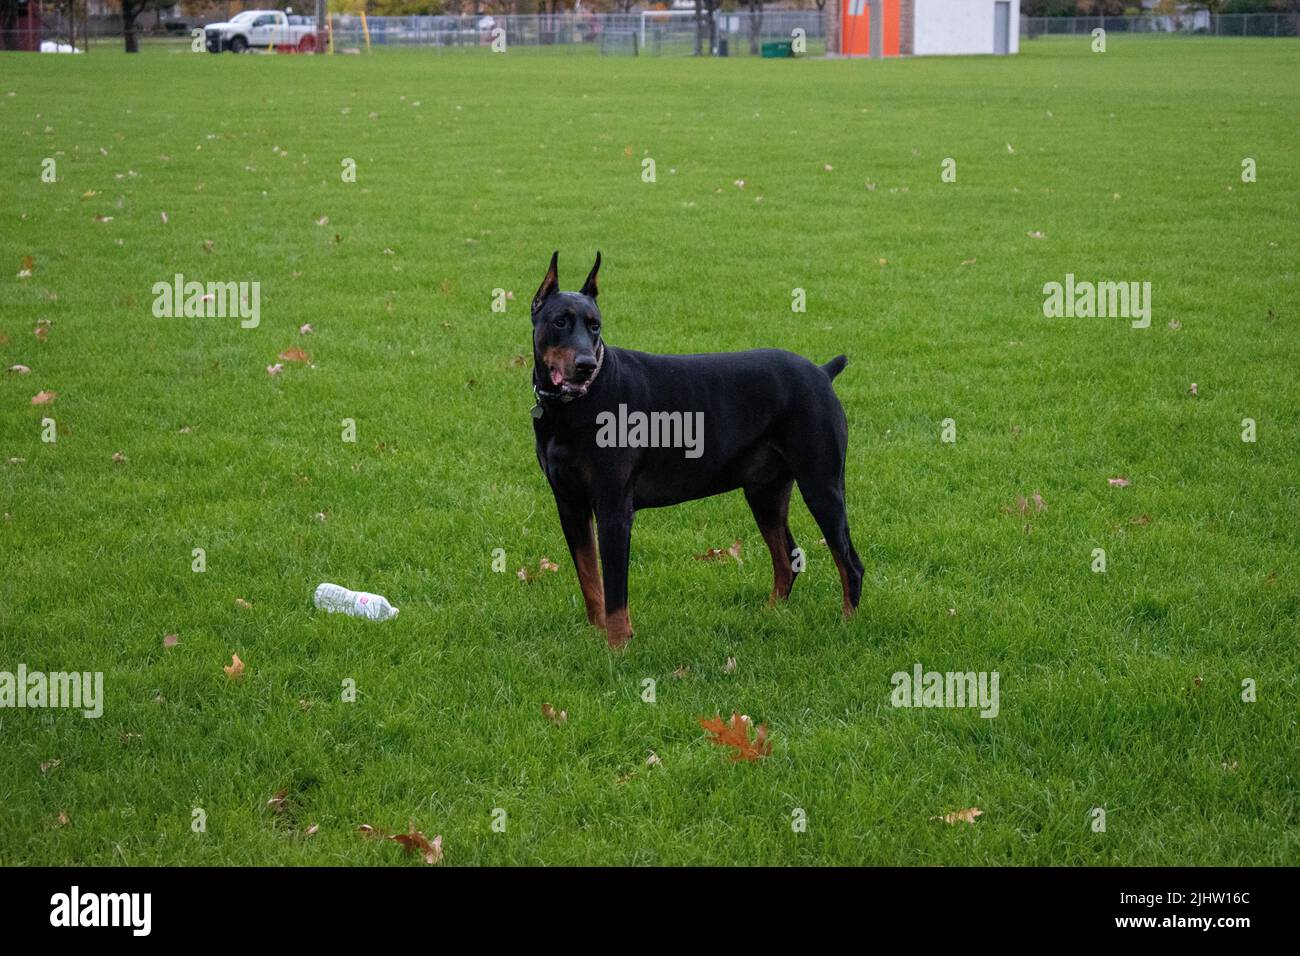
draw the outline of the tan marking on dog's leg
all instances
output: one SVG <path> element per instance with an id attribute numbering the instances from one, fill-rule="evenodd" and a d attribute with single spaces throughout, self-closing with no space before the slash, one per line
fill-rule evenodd
<path id="1" fill-rule="evenodd" d="M 606 625 L 603 586 L 597 559 L 597 553 L 594 536 L 591 536 L 585 545 L 574 551 L 575 564 L 589 622 L 599 628 L 604 629 Z"/>
<path id="2" fill-rule="evenodd" d="M 851 605 L 849 576 L 847 572 L 845 563 L 841 556 L 833 553 L 833 558 L 839 572 L 841 580 L 843 593 L 843 615 L 846 619 L 852 617 L 857 610 Z"/>
<path id="3" fill-rule="evenodd" d="M 627 607 L 607 613 L 606 618 L 607 645 L 612 649 L 622 648 L 632 636 L 632 628 Z"/>
<path id="4" fill-rule="evenodd" d="M 794 577 L 791 557 L 785 550 L 786 541 L 784 527 L 773 526 L 759 529 L 769 549 L 773 566 L 774 582 L 768 605 L 773 606 L 789 597 L 792 588 Z"/>

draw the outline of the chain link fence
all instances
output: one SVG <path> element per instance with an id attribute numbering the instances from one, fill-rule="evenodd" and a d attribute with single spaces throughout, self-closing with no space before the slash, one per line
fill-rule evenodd
<path id="1" fill-rule="evenodd" d="M 338 15 L 330 17 L 334 52 L 377 52 L 405 48 L 424 48 L 436 53 L 492 50 L 494 41 L 507 52 L 610 55 L 688 56 L 693 55 L 745 56 L 762 54 L 764 45 L 801 43 L 794 50 L 768 51 L 768 55 L 796 52 L 819 57 L 825 53 L 829 12 L 812 9 L 722 13 L 713 18 L 661 13 L 601 14 L 438 16 L 366 17 Z M 80 50 L 122 48 L 122 28 L 120 18 L 93 17 L 70 25 L 53 13 L 46 13 L 42 22 L 18 30 L 0 31 L 0 49 L 40 49 L 42 44 L 74 45 Z M 211 19 L 158 18 L 142 17 L 137 29 L 145 48 L 191 43 L 191 30 L 206 26 Z"/>
<path id="2" fill-rule="evenodd" d="M 763 43 L 788 42 L 801 30 L 807 54 L 820 55 L 825 51 L 827 13 L 818 10 L 720 14 L 711 32 L 708 17 L 628 14 L 578 14 L 463 17 L 451 16 L 368 17 L 364 24 L 359 17 L 334 17 L 333 22 L 335 48 L 372 49 L 409 46 L 434 48 L 438 52 L 497 47 L 508 51 L 551 52 L 570 54 L 588 52 L 609 55 L 693 55 L 713 52 L 720 55 L 761 54 Z"/>
<path id="3" fill-rule="evenodd" d="M 1031 39 L 1042 36 L 1073 35 L 1087 36 L 1100 27 L 1108 33 L 1181 34 L 1233 37 L 1300 37 L 1300 13 L 1213 14 L 1200 10 L 1169 15 L 1064 17 L 1021 17 L 1021 37 Z"/>

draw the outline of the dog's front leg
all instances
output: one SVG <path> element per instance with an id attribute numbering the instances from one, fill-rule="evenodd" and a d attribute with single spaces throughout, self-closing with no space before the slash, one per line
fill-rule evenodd
<path id="1" fill-rule="evenodd" d="M 604 590 L 604 602 L 607 642 L 611 648 L 619 648 L 626 644 L 633 634 L 628 611 L 628 581 L 630 542 L 634 511 L 630 497 L 597 502 L 596 517 Z"/>
<path id="2" fill-rule="evenodd" d="M 577 574 L 590 623 L 603 630 L 606 626 L 605 604 L 595 538 L 592 525 L 592 509 L 588 502 L 565 499 L 557 495 L 557 505 L 562 527 Z"/>

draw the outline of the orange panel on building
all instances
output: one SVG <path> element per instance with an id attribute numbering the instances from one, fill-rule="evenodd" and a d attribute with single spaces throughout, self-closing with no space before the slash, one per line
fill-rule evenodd
<path id="1" fill-rule="evenodd" d="M 843 0 L 842 53 L 849 56 L 867 56 L 871 53 L 870 32 L 870 10 L 867 0 Z M 898 56 L 900 51 L 900 0 L 882 0 L 883 35 L 882 42 L 882 53 L 886 56 Z"/>

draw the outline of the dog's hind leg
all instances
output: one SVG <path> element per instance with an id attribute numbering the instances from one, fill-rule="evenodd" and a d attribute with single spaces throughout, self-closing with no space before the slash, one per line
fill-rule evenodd
<path id="1" fill-rule="evenodd" d="M 847 617 L 855 613 L 860 600 L 864 568 L 852 543 L 848 527 L 841 474 L 829 480 L 824 476 L 802 477 L 798 481 L 801 494 L 824 536 L 840 574 L 843 592 L 843 613 Z"/>
<path id="2" fill-rule="evenodd" d="M 769 549 L 773 566 L 774 582 L 769 601 L 769 606 L 788 598 L 798 572 L 793 568 L 792 559 L 796 546 L 788 525 L 788 511 L 793 482 L 791 478 L 763 485 L 746 487 L 744 493 L 760 531 Z"/>

